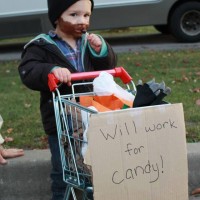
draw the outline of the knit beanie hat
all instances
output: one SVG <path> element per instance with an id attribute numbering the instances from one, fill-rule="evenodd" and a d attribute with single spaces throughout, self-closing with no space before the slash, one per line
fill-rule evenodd
<path id="1" fill-rule="evenodd" d="M 49 19 L 55 29 L 56 23 L 55 25 L 55 21 L 61 16 L 62 13 L 72 5 L 78 1 L 80 0 L 48 0 L 48 13 Z M 91 12 L 93 10 L 94 4 L 93 0 L 90 0 L 92 4 Z"/>

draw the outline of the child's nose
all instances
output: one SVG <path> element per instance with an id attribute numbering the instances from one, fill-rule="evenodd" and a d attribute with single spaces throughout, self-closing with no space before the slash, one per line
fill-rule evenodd
<path id="1" fill-rule="evenodd" d="M 79 25 L 80 24 L 84 24 L 88 23 L 88 21 L 84 16 L 80 16 L 78 20 Z"/>

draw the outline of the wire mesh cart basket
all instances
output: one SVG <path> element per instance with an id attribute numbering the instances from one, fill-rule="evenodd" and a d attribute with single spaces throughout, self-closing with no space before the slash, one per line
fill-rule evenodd
<path id="1" fill-rule="evenodd" d="M 54 108 L 57 130 L 59 146 L 63 172 L 63 179 L 67 184 L 64 200 L 68 200 L 72 194 L 73 199 L 76 200 L 76 190 L 81 190 L 83 195 L 82 194 L 82 199 L 85 200 L 93 199 L 92 175 L 92 171 L 91 166 L 87 166 L 83 161 L 84 160 L 83 156 L 86 148 L 87 148 L 87 139 L 85 138 L 88 126 L 89 118 L 91 114 L 98 114 L 97 110 L 82 106 L 77 100 L 80 96 L 87 95 L 95 95 L 94 92 L 82 93 L 75 93 L 75 87 L 81 84 L 88 84 L 92 85 L 92 82 L 88 82 L 76 83 L 72 84 L 72 94 L 61 95 L 59 91 L 58 81 L 53 74 L 49 74 L 48 81 L 49 87 L 52 92 L 53 98 Z M 132 88 L 133 86 L 133 91 L 136 91 L 135 86 L 129 74 L 125 71 L 123 67 L 118 67 L 111 70 L 105 70 L 114 77 L 120 78 L 127 87 L 128 90 L 130 90 L 130 84 Z M 96 78 L 103 71 L 95 71 L 91 72 L 74 73 L 70 76 L 72 81 L 90 80 Z"/>

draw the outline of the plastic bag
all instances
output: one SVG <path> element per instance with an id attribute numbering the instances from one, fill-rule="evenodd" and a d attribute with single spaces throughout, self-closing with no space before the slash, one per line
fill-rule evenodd
<path id="1" fill-rule="evenodd" d="M 135 97 L 134 96 L 134 95 L 121 87 L 115 82 L 113 76 L 106 72 L 101 72 L 99 76 L 93 80 L 93 88 L 94 94 L 95 92 L 97 96 L 108 96 L 113 95 L 121 99 L 123 99 L 128 101 L 132 101 L 133 102 Z"/>

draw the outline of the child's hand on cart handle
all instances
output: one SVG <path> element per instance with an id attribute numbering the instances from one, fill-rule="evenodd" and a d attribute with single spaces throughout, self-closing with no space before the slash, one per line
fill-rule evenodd
<path id="1" fill-rule="evenodd" d="M 63 68 L 59 67 L 54 69 L 53 70 L 52 72 L 59 81 L 60 83 L 64 83 L 68 85 L 69 86 L 71 86 L 71 73 L 67 68 Z"/>
<path id="2" fill-rule="evenodd" d="M 136 90 L 135 87 L 134 82 L 133 84 L 132 78 L 123 67 L 116 67 L 116 68 L 108 70 L 97 71 L 85 72 L 73 73 L 71 74 L 67 69 L 61 68 L 56 68 L 52 70 L 50 74 L 48 74 L 48 84 L 50 91 L 55 91 L 56 88 L 58 88 L 58 84 L 62 81 L 65 83 L 69 84 L 70 87 L 71 85 L 71 81 L 87 80 L 92 79 L 93 79 L 99 76 L 101 72 L 105 71 L 110 74 L 114 77 L 118 77 L 122 80 L 124 84 L 127 84 L 132 83 L 134 90 Z M 59 76 L 60 70 L 67 70 L 66 73 L 68 74 L 66 79 L 65 82 L 62 80 L 59 79 Z M 57 72 L 59 74 L 56 76 Z M 68 76 L 69 74 L 69 78 Z"/>

